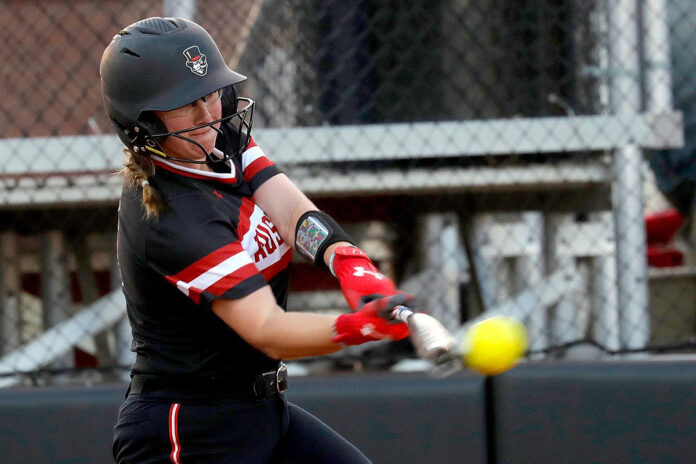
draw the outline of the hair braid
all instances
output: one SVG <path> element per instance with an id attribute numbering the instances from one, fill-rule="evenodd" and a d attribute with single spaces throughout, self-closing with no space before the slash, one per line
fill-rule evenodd
<path id="1" fill-rule="evenodd" d="M 149 183 L 149 179 L 155 174 L 155 166 L 150 157 L 146 155 L 135 153 L 126 148 L 124 151 L 126 158 L 124 165 L 120 172 L 123 175 L 125 182 L 124 188 L 135 188 L 142 187 L 142 203 L 145 207 L 147 217 L 158 217 L 165 205 L 155 188 Z"/>

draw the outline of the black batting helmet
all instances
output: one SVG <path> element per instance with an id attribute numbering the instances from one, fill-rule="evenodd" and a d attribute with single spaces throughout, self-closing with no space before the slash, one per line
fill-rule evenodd
<path id="1" fill-rule="evenodd" d="M 234 86 L 244 81 L 246 77 L 228 68 L 217 46 L 208 32 L 196 23 L 180 18 L 151 17 L 131 24 L 116 35 L 103 53 L 100 69 L 102 91 L 106 112 L 116 129 L 120 139 L 131 150 L 150 154 L 172 160 L 192 162 L 188 160 L 179 160 L 164 152 L 158 142 L 168 136 L 174 136 L 196 144 L 209 157 L 203 146 L 182 134 L 206 126 L 215 128 L 214 124 L 227 122 L 234 119 L 232 125 L 237 131 L 236 146 L 239 152 L 244 149 L 249 140 L 254 101 L 237 97 Z M 167 132 L 165 125 L 151 112 L 173 110 L 219 90 L 223 91 L 221 119 L 175 132 Z M 227 158 L 238 153 L 226 153 Z"/>

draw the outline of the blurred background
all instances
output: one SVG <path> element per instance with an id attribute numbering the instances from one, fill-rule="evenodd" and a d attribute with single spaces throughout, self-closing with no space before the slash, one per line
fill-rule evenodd
<path id="1" fill-rule="evenodd" d="M 215 38 L 230 68 L 249 76 L 240 93 L 256 100 L 253 135 L 265 152 L 323 209 L 340 221 L 399 287 L 416 295 L 416 307 L 430 312 L 455 332 L 483 316 L 502 313 L 523 319 L 531 335 L 527 360 L 556 359 L 576 360 L 691 352 L 696 350 L 696 229 L 693 225 L 696 142 L 696 3 L 691 0 L 354 0 L 101 0 L 4 0 L 0 12 L 0 28 L 9 61 L 0 68 L 0 386 L 106 382 L 126 378 L 133 358 L 115 254 L 115 233 L 123 154 L 102 107 L 98 70 L 102 52 L 116 32 L 139 19 L 158 15 L 185 17 L 200 23 Z M 345 370 L 422 370 L 408 341 L 351 348 L 333 356 L 291 363 L 296 374 Z M 344 311 L 348 309 L 333 277 L 296 259 L 289 311 Z"/>

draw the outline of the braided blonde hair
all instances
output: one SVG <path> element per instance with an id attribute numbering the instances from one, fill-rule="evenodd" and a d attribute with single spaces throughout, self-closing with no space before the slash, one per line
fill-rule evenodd
<path id="1" fill-rule="evenodd" d="M 158 217 L 165 205 L 161 198 L 153 186 L 149 184 L 149 179 L 155 174 L 155 166 L 150 156 L 136 153 L 127 148 L 123 150 L 126 157 L 124 166 L 119 172 L 124 178 L 124 187 L 134 189 L 142 185 L 142 203 L 145 207 L 146 211 L 146 217 Z"/>

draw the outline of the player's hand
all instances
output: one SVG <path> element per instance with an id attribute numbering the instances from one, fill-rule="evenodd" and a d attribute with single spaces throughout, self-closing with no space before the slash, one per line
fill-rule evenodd
<path id="1" fill-rule="evenodd" d="M 379 297 L 361 305 L 356 312 L 339 316 L 335 321 L 333 342 L 349 345 L 357 345 L 367 342 L 387 339 L 400 340 L 409 336 L 409 329 L 407 324 L 390 319 L 385 318 L 395 307 L 408 304 L 412 299 L 411 295 L 403 293 L 385 297 Z"/>
<path id="2" fill-rule="evenodd" d="M 349 246 L 338 246 L 334 251 L 332 262 L 332 271 L 339 281 L 342 292 L 351 309 L 355 311 L 360 304 L 361 298 L 374 295 L 389 296 L 397 293 L 396 287 L 393 281 L 381 273 L 370 259 L 367 254 L 358 248 Z"/>

